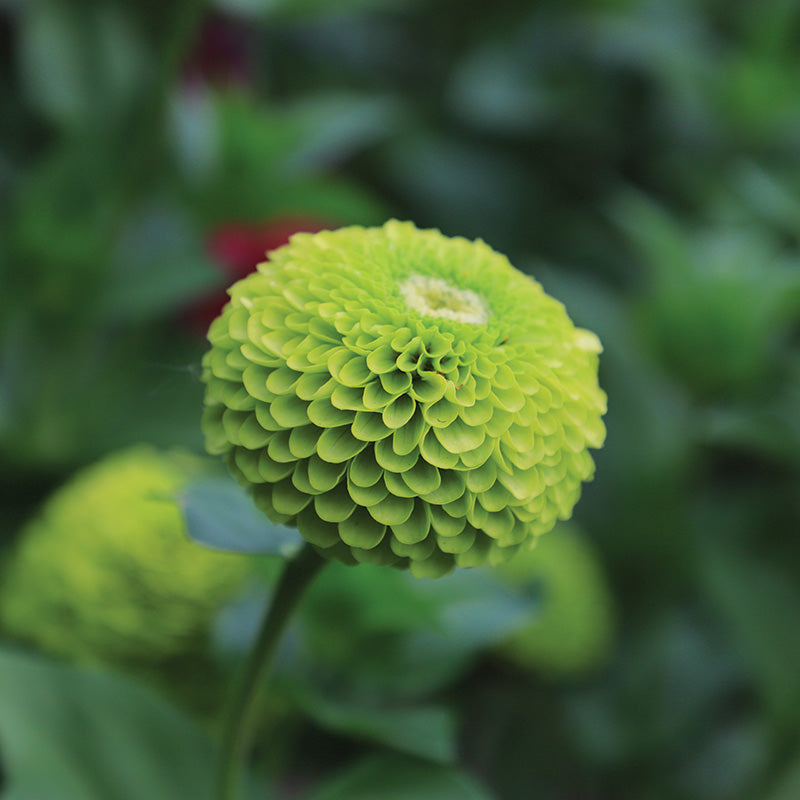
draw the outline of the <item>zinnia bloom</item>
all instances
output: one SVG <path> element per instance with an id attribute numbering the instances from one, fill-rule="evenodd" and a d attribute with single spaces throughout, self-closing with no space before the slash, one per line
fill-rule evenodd
<path id="1" fill-rule="evenodd" d="M 594 468 L 588 449 L 603 445 L 605 397 L 597 382 L 599 342 L 594 334 L 575 327 L 560 304 L 485 243 L 446 237 L 434 230 L 418 230 L 413 224 L 391 221 L 377 229 L 354 227 L 297 236 L 230 289 L 230 302 L 208 331 L 211 348 L 203 359 L 207 392 L 203 423 L 208 451 L 224 455 L 229 468 L 271 520 L 292 525 L 325 556 L 351 563 L 364 562 L 409 567 L 414 575 L 436 577 L 454 567 L 503 562 L 570 514 Z"/>
<path id="2" fill-rule="evenodd" d="M 22 531 L 17 550 L 4 566 L 0 595 L 0 627 L 7 633 L 36 644 L 44 651 L 80 662 L 136 664 L 157 663 L 203 644 L 213 617 L 222 604 L 240 590 L 250 570 L 248 559 L 199 547 L 189 540 L 174 496 L 198 470 L 197 458 L 139 446 L 115 453 L 78 473 L 46 502 L 41 513 Z"/>

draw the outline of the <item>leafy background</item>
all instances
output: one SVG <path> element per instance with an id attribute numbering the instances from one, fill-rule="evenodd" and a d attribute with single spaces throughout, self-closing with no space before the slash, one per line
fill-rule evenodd
<path id="1" fill-rule="evenodd" d="M 284 647 L 253 764 L 253 798 L 608 799 L 790 800 L 800 796 L 800 536 L 800 6 L 784 0 L 732 3 L 719 0 L 574 0 L 555 2 L 243 0 L 152 2 L 0 2 L 0 504 L 2 564 L 46 498 L 80 468 L 132 442 L 201 450 L 198 307 L 231 281 L 231 258 L 214 245 L 221 232 L 246 251 L 254 226 L 274 238 L 293 228 L 379 223 L 391 215 L 489 242 L 534 276 L 604 342 L 600 381 L 609 394 L 608 441 L 576 513 L 577 531 L 595 550 L 613 602 L 613 642 L 606 657 L 577 672 L 556 672 L 511 656 L 502 641 L 548 609 L 548 598 L 504 575 L 472 571 L 435 584 L 372 570 L 331 567 L 315 587 Z M 207 686 L 201 713 L 165 680 L 149 682 L 120 668 L 69 665 L 6 638 L 0 650 L 0 798 L 207 797 L 217 708 L 226 682 Z M 220 614 L 212 656 L 228 674 L 245 649 L 279 561 L 261 558 L 255 589 Z M 604 624 L 599 607 L 577 605 L 567 618 L 591 631 Z M 213 530 L 215 513 L 251 516 L 233 501 L 233 508 L 202 511 Z"/>

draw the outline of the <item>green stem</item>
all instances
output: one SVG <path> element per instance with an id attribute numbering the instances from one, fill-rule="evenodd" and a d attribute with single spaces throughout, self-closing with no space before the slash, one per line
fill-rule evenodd
<path id="1" fill-rule="evenodd" d="M 240 800 L 240 784 L 244 762 L 250 750 L 251 740 L 259 714 L 258 693 L 268 672 L 282 634 L 304 591 L 326 561 L 319 556 L 310 545 L 305 545 L 292 560 L 288 561 L 278 583 L 270 605 L 264 617 L 256 640 L 253 645 L 235 688 L 229 704 L 223 733 L 216 785 L 215 800 Z"/>

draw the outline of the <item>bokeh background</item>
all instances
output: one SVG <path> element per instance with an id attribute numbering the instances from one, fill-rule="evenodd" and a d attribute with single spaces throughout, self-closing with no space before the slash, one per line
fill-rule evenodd
<path id="1" fill-rule="evenodd" d="M 505 574 L 475 572 L 434 583 L 363 568 L 332 568 L 316 586 L 282 656 L 254 764 L 254 798 L 577 800 L 792 800 L 800 796 L 800 8 L 790 0 L 541 0 L 428 0 L 194 0 L 118 2 L 97 0 L 1 0 L 0 13 L 0 570 L 7 621 L 0 650 L 0 797 L 16 800 L 206 797 L 217 709 L 276 569 L 275 559 L 252 559 L 253 583 L 209 622 L 205 601 L 200 622 L 177 622 L 168 646 L 142 636 L 135 658 L 111 639 L 152 626 L 131 608 L 167 619 L 176 568 L 167 552 L 161 590 L 130 588 L 138 567 L 114 562 L 128 588 L 121 592 L 86 543 L 82 508 L 100 535 L 121 526 L 134 541 L 138 478 L 84 478 L 119 452 L 201 454 L 199 365 L 206 326 L 224 301 L 224 288 L 295 231 L 402 219 L 488 242 L 537 279 L 604 342 L 600 381 L 609 395 L 608 440 L 574 518 L 528 568 Z M 66 520 L 58 546 L 39 552 L 28 575 L 16 559 L 44 513 Z M 67 510 L 50 499 L 78 480 L 84 493 Z M 171 489 L 144 477 L 139 495 Z M 93 611 L 109 604 L 116 612 L 97 623 Z"/>

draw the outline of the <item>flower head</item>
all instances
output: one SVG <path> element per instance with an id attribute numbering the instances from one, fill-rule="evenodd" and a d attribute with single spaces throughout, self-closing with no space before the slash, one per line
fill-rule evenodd
<path id="1" fill-rule="evenodd" d="M 439 576 L 454 567 L 502 562 L 569 515 L 594 467 L 587 448 L 603 445 L 605 398 L 597 383 L 598 339 L 590 332 L 575 328 L 561 305 L 482 241 L 473 242 L 392 220 L 378 229 L 351 228 L 295 236 L 230 290 L 231 301 L 209 329 L 210 351 L 205 354 L 206 407 L 203 422 L 208 451 L 224 455 L 229 468 L 271 520 L 294 525 L 324 555 L 346 561 L 408 566 L 416 576 Z"/>
<path id="2" fill-rule="evenodd" d="M 5 568 L 0 593 L 0 626 L 8 633 L 39 645 L 43 650 L 78 661 L 113 663 L 153 663 L 186 652 L 201 643 L 216 610 L 241 587 L 249 568 L 244 558 L 199 548 L 187 538 L 174 496 L 197 468 L 196 458 L 162 453 L 146 447 L 136 447 L 108 457 L 78 474 L 46 502 L 41 514 L 22 532 L 18 549 Z"/>

